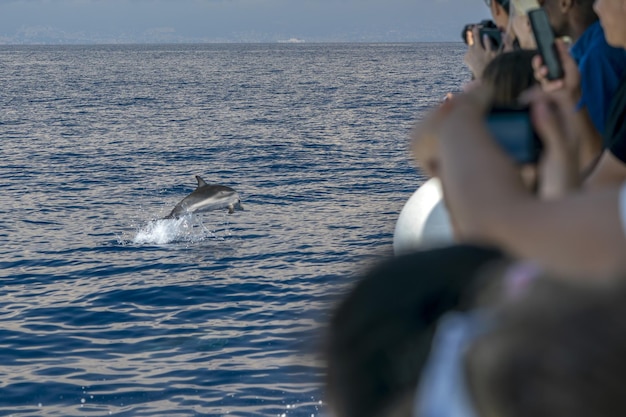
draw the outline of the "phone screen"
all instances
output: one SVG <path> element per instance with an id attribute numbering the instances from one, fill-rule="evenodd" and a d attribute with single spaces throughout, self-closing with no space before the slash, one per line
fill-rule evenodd
<path id="1" fill-rule="evenodd" d="M 487 124 L 492 134 L 500 146 L 517 162 L 521 164 L 535 163 L 538 161 L 541 149 L 541 142 L 537 136 L 532 126 L 529 113 L 527 109 L 493 109 L 490 113 L 487 119 Z"/>

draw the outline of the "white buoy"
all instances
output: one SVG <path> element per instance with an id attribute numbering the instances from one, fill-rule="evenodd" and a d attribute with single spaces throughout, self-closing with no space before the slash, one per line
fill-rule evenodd
<path id="1" fill-rule="evenodd" d="M 438 178 L 431 178 L 418 188 L 405 204 L 400 214 L 396 224 L 393 241 L 393 247 L 395 255 L 399 255 L 421 249 L 447 245 L 453 243 L 453 232 L 447 209 L 444 204 L 441 184 Z"/>

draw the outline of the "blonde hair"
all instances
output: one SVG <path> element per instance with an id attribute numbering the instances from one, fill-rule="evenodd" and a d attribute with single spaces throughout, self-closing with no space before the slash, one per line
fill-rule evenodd
<path id="1" fill-rule="evenodd" d="M 517 15 L 526 15 L 528 11 L 533 9 L 540 8 L 540 6 L 537 0 L 511 0 L 511 8 L 510 12 L 514 12 L 516 16 Z"/>

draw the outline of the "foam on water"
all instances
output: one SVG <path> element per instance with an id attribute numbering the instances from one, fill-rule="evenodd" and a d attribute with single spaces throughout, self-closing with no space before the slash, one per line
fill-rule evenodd
<path id="1" fill-rule="evenodd" d="M 144 227 L 139 230 L 133 239 L 133 244 L 165 244 L 182 241 L 189 242 L 197 242 L 202 241 L 208 238 L 217 238 L 214 232 L 210 231 L 200 220 L 192 215 L 188 215 L 177 219 L 164 219 L 152 220 Z"/>

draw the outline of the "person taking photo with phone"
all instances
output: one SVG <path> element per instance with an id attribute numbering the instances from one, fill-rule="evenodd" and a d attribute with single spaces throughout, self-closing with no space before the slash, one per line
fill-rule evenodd
<path id="1" fill-rule="evenodd" d="M 413 154 L 421 167 L 435 167 L 442 182 L 448 208 L 454 221 L 460 240 L 494 244 L 518 257 L 535 261 L 544 268 L 575 277 L 609 277 L 626 271 L 626 182 L 593 189 L 586 189 L 548 200 L 539 198 L 524 186 L 520 177 L 519 168 L 513 161 L 496 143 L 485 122 L 486 116 L 492 105 L 492 92 L 483 86 L 464 94 L 458 95 L 436 110 L 426 123 L 419 124 L 413 132 Z M 577 135 L 570 105 L 556 95 L 535 91 L 529 96 L 531 120 L 544 145 L 542 160 L 550 165 L 556 159 L 569 157 L 577 152 Z M 626 0 L 596 0 L 595 9 L 598 14 L 608 42 L 615 47 L 626 48 Z M 626 80 L 623 80 L 613 101 L 608 118 L 613 121 L 610 130 L 616 140 L 626 139 Z"/>
<path id="2" fill-rule="evenodd" d="M 604 30 L 593 9 L 594 0 L 541 0 L 542 7 L 545 11 L 556 36 L 569 38 L 573 43 L 569 51 L 571 57 L 560 51 L 564 72 L 564 79 L 548 82 L 542 60 L 537 57 L 533 63 L 536 76 L 543 84 L 545 90 L 557 94 L 570 101 L 577 111 L 576 123 L 580 144 L 580 165 L 581 177 L 579 182 L 584 182 L 589 186 L 600 186 L 626 178 L 626 165 L 612 156 L 611 152 L 606 149 L 610 146 L 610 140 L 603 139 L 610 105 L 621 79 L 626 73 L 626 52 L 621 48 L 610 45 L 605 38 Z M 572 60 L 577 67 L 571 65 Z"/>

